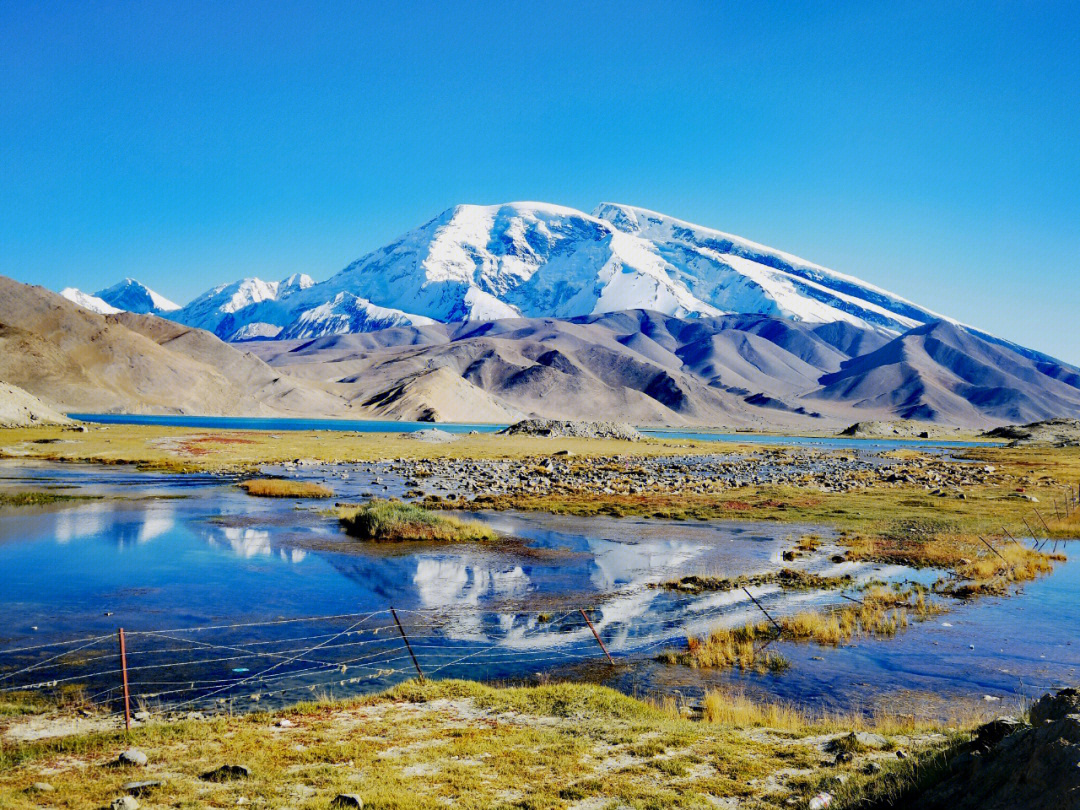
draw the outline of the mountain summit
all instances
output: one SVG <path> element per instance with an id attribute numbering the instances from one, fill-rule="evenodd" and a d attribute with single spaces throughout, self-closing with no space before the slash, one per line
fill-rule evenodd
<path id="1" fill-rule="evenodd" d="M 603 202 L 590 214 L 567 207 L 537 202 L 517 202 L 491 206 L 459 205 L 361 258 L 320 284 L 301 274 L 276 283 L 251 278 L 216 286 L 180 309 L 157 305 L 153 312 L 188 325 L 206 329 L 225 339 L 316 337 L 432 323 L 544 317 L 571 318 L 640 308 L 682 318 L 714 317 L 733 313 L 767 315 L 810 324 L 840 322 L 894 337 L 922 324 L 949 319 L 873 285 L 754 242 L 642 208 Z M 110 306 L 142 312 L 133 296 L 118 291 L 143 286 L 129 280 L 96 295 Z"/>

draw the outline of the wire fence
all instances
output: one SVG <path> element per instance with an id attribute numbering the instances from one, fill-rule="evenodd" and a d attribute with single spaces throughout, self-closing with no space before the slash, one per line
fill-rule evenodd
<path id="1" fill-rule="evenodd" d="M 513 614 L 478 611 L 435 612 L 387 608 L 363 613 L 314 616 L 263 621 L 157 629 L 122 629 L 107 634 L 0 649 L 0 693 L 36 692 L 54 696 L 77 693 L 78 698 L 121 717 L 141 711 L 193 711 L 226 705 L 231 711 L 258 708 L 266 703 L 288 703 L 326 694 L 363 694 L 382 690 L 409 678 L 510 678 L 536 674 L 593 660 L 615 664 L 599 630 L 582 609 L 568 610 L 557 616 Z M 655 642 L 625 650 L 620 656 L 640 655 Z"/>

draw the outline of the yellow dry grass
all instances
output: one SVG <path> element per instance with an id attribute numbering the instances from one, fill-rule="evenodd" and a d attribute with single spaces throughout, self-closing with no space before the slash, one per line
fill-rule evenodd
<path id="1" fill-rule="evenodd" d="M 332 497 L 334 493 L 330 488 L 314 482 L 267 478 L 247 480 L 237 484 L 250 495 L 258 497 L 283 498 L 325 498 Z"/>
<path id="2" fill-rule="evenodd" d="M 659 658 L 662 662 L 702 668 L 757 670 L 774 670 L 787 668 L 786 660 L 777 652 L 765 649 L 765 643 L 776 640 L 816 643 L 823 646 L 836 646 L 848 643 L 857 636 L 890 637 L 909 625 L 909 616 L 920 620 L 943 611 L 942 605 L 927 599 L 923 589 L 912 587 L 900 589 L 875 584 L 861 594 L 861 604 L 853 604 L 833 610 L 803 611 L 793 615 L 778 618 L 779 630 L 768 622 L 753 623 L 734 628 L 717 628 L 704 637 L 688 637 L 685 651 L 664 651 Z"/>

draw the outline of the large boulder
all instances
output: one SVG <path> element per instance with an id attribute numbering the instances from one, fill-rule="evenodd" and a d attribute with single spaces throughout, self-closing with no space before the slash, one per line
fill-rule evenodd
<path id="1" fill-rule="evenodd" d="M 905 797 L 893 807 L 917 807 L 923 810 L 1061 810 L 1080 808 L 1080 690 L 1067 689 L 1042 697 L 1032 709 L 1030 727 L 1011 717 L 999 718 L 979 728 L 973 741 L 955 752 L 947 766 L 943 778 L 917 795 Z"/>

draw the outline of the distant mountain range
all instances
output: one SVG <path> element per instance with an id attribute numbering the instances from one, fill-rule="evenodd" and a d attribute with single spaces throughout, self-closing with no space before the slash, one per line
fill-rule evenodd
<path id="1" fill-rule="evenodd" d="M 73 303 L 143 334 L 149 327 L 130 322 L 130 313 L 164 318 L 230 342 L 245 353 L 214 350 L 217 359 L 257 356 L 305 395 L 294 397 L 327 413 L 467 421 L 507 421 L 522 415 L 617 418 L 644 424 L 698 424 L 769 428 L 897 417 L 979 427 L 1080 414 L 1080 372 L 1048 356 L 973 329 L 864 282 L 744 239 L 630 206 L 603 203 L 591 214 L 544 203 L 514 203 L 495 206 L 459 205 L 319 283 L 300 273 L 278 282 L 250 278 L 216 286 L 181 308 L 131 278 L 91 296 L 71 288 L 62 292 Z M 25 377 L 5 378 L 52 404 L 68 403 Z M 247 399 L 265 410 L 282 406 L 262 389 Z"/>
<path id="2" fill-rule="evenodd" d="M 896 335 L 927 322 L 949 319 L 863 281 L 732 235 L 632 206 L 603 203 L 592 214 L 545 203 L 512 203 L 493 206 L 460 205 L 355 262 L 322 283 L 300 274 L 278 282 L 249 278 L 214 287 L 180 308 L 130 278 L 91 297 L 72 288 L 62 294 L 94 311 L 109 312 L 110 308 L 160 315 L 234 341 L 261 338 L 287 339 L 374 331 L 388 327 L 525 317 L 569 318 L 643 308 L 682 318 L 761 313 L 807 323 L 843 322 Z"/>
<path id="3" fill-rule="evenodd" d="M 613 418 L 640 424 L 830 431 L 856 421 L 901 418 L 972 427 L 1028 422 L 1055 416 L 1080 416 L 1080 369 L 1043 359 L 940 319 L 898 333 L 845 319 L 814 323 L 755 313 L 680 318 L 653 310 L 639 309 L 566 318 L 539 317 L 441 323 L 430 320 L 368 332 L 228 343 L 209 332 L 152 315 L 123 312 L 101 315 L 49 291 L 0 278 L 0 379 L 60 410 L 227 414 L 273 414 L 452 421 L 510 422 L 527 415 L 578 419 Z M 281 287 L 219 289 L 219 300 L 263 295 L 263 301 L 286 300 L 316 288 L 300 282 L 280 300 Z"/>

